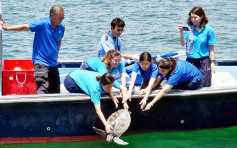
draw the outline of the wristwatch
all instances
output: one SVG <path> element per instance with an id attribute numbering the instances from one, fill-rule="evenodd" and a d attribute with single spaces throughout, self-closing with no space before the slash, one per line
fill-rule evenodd
<path id="1" fill-rule="evenodd" d="M 217 60 L 213 59 L 210 61 L 215 63 L 216 61 Z"/>

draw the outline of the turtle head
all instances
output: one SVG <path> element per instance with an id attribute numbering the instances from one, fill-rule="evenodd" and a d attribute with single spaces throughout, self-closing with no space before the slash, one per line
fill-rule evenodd
<path id="1" fill-rule="evenodd" d="M 112 140 L 113 138 L 113 135 L 112 134 L 108 134 L 106 138 L 106 140 L 109 144 Z"/>

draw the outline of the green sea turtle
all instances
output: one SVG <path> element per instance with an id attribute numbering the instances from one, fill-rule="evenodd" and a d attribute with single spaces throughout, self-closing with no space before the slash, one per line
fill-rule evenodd
<path id="1" fill-rule="evenodd" d="M 103 136 L 107 136 L 106 139 L 106 141 L 110 143 L 112 140 L 116 143 L 120 145 L 127 145 L 128 143 L 123 141 L 120 137 L 128 128 L 130 124 L 131 120 L 130 114 L 132 113 L 127 110 L 123 109 L 121 109 L 111 114 L 107 121 L 113 128 L 113 129 L 110 134 L 106 134 L 106 132 L 104 130 L 98 129 L 94 127 L 93 128 L 93 129 L 96 133 L 101 135 Z"/>

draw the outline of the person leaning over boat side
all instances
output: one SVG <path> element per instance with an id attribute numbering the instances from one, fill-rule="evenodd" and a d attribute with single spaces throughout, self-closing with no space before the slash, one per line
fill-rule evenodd
<path id="1" fill-rule="evenodd" d="M 57 61 L 59 50 L 61 46 L 62 39 L 64 35 L 65 27 L 62 22 L 64 18 L 64 9 L 58 5 L 54 5 L 50 10 L 49 17 L 47 18 L 41 19 L 31 23 L 27 24 L 16 25 L 7 27 L 3 18 L 1 21 L 2 28 L 6 31 L 26 31 L 30 30 L 31 32 L 35 32 L 35 34 L 33 46 L 33 50 L 32 61 L 34 65 L 34 78 L 37 85 L 37 94 L 60 93 L 60 80 L 58 68 L 58 63 Z"/>
<path id="2" fill-rule="evenodd" d="M 110 50 L 115 49 L 119 51 L 124 59 L 139 59 L 138 54 L 131 55 L 125 54 L 123 53 L 121 39 L 119 38 L 121 35 L 125 26 L 125 22 L 122 19 L 118 18 L 114 18 L 111 22 L 111 30 L 109 32 L 102 36 L 101 40 L 99 44 L 98 53 L 98 57 L 102 57 Z"/>
<path id="3" fill-rule="evenodd" d="M 148 52 L 143 52 L 140 56 L 139 61 L 135 61 L 137 62 L 135 63 L 132 71 L 131 81 L 128 92 L 128 96 L 124 101 L 123 99 L 123 103 L 130 99 L 131 102 L 131 98 L 132 90 L 134 86 L 137 75 L 138 70 L 140 70 L 141 76 L 143 77 L 143 81 L 141 85 L 140 90 L 138 93 L 138 95 L 145 95 L 144 97 L 139 104 L 141 105 L 141 109 L 142 108 L 146 105 L 146 102 L 151 91 L 154 86 L 156 78 L 159 73 L 159 70 L 157 65 L 153 63 L 152 62 L 152 58 L 150 53 Z"/>
<path id="4" fill-rule="evenodd" d="M 111 74 L 115 77 L 114 87 L 120 89 L 123 98 L 127 97 L 126 96 L 126 75 L 125 71 L 124 64 L 125 63 L 121 62 L 121 55 L 119 51 L 117 50 L 109 50 L 103 57 L 103 58 L 88 59 L 84 61 L 83 62 L 81 66 L 82 69 L 87 70 L 93 71 L 97 72 L 101 74 L 107 73 L 107 72 Z M 123 105 L 125 109 L 129 109 L 128 108 L 127 102 L 123 104 Z M 117 73 L 121 74 L 117 76 Z M 117 109 L 118 105 L 118 103 L 116 106 Z M 121 81 L 121 84 L 118 82 Z"/>
<path id="5" fill-rule="evenodd" d="M 205 87 L 211 87 L 212 69 L 215 74 L 215 61 L 214 44 L 216 44 L 216 39 L 214 31 L 207 23 L 208 23 L 208 19 L 204 11 L 201 7 L 194 7 L 189 13 L 189 17 L 187 20 L 188 27 L 192 30 L 183 32 L 183 28 L 179 25 L 180 37 L 180 43 L 182 46 L 186 45 L 186 52 L 187 58 L 186 60 L 194 65 L 202 72 L 203 76 L 202 86 Z"/>
<path id="6" fill-rule="evenodd" d="M 169 58 L 162 58 L 158 63 L 156 62 L 159 68 L 159 72 L 163 75 L 156 78 L 155 84 L 158 84 L 161 80 L 164 75 L 167 81 L 165 85 L 152 101 L 146 105 L 145 109 L 141 108 L 144 110 L 142 111 L 150 110 L 150 108 L 168 92 L 171 88 L 175 89 L 179 89 L 190 90 L 201 88 L 202 78 L 202 74 L 195 66 L 190 63 L 186 61 L 180 60 L 176 61 L 171 57 Z"/>
<path id="7" fill-rule="evenodd" d="M 96 72 L 85 70 L 75 70 L 66 76 L 66 77 L 64 81 L 64 85 L 67 90 L 71 93 L 82 93 L 86 94 L 90 96 L 91 100 L 94 104 L 95 109 L 97 114 L 104 125 L 107 133 L 110 133 L 110 130 L 112 130 L 112 125 L 108 124 L 101 110 L 100 100 L 101 94 L 109 93 L 115 105 L 119 101 L 113 95 L 112 89 L 115 79 L 111 74 L 107 73 L 106 73 L 102 75 Z"/>

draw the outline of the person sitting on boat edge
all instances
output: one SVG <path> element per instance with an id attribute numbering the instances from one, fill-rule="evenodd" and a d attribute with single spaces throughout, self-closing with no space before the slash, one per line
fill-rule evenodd
<path id="1" fill-rule="evenodd" d="M 124 59 L 136 59 L 136 61 L 139 57 L 138 54 L 131 55 L 127 54 L 124 54 L 122 48 L 122 43 L 120 37 L 123 31 L 125 26 L 125 22 L 120 18 L 114 18 L 111 22 L 111 31 L 110 31 L 104 35 L 103 35 L 99 44 L 98 53 L 98 57 L 102 57 L 110 50 L 115 49 L 119 51 Z"/>
<path id="2" fill-rule="evenodd" d="M 186 60 L 194 65 L 202 72 L 203 76 L 202 87 L 211 87 L 212 72 L 216 73 L 215 72 L 215 55 L 214 46 L 216 43 L 216 37 L 213 28 L 208 25 L 208 19 L 204 11 L 201 7 L 193 7 L 191 11 L 189 12 L 189 16 L 187 20 L 188 27 L 192 30 L 188 31 L 184 31 L 182 27 L 179 26 L 180 36 L 180 42 L 181 46 L 187 45 L 186 46 L 186 54 L 187 58 Z"/>
<path id="3" fill-rule="evenodd" d="M 82 93 L 86 94 L 90 96 L 91 100 L 94 104 L 95 109 L 98 116 L 104 125 L 107 133 L 110 133 L 110 130 L 112 130 L 112 125 L 108 124 L 101 110 L 100 100 L 101 94 L 109 93 L 115 105 L 116 106 L 117 106 L 118 100 L 113 95 L 112 89 L 115 79 L 111 74 L 107 73 L 106 73 L 102 75 L 96 72 L 85 70 L 75 70 L 71 72 L 71 73 L 67 75 L 64 81 L 64 85 L 67 90 L 71 93 Z"/>
<path id="4" fill-rule="evenodd" d="M 146 105 L 146 102 L 151 91 L 154 86 L 156 78 L 159 73 L 159 70 L 157 65 L 152 62 L 152 57 L 150 53 L 148 52 L 143 52 L 140 56 L 139 61 L 136 61 L 133 68 L 132 72 L 131 81 L 128 92 L 127 91 L 128 96 L 124 101 L 123 99 L 123 103 L 129 100 L 131 101 L 132 90 L 134 86 L 137 75 L 138 70 L 140 70 L 141 76 L 143 77 L 143 81 L 141 85 L 140 90 L 138 93 L 138 95 L 145 95 L 144 97 L 139 104 L 141 105 L 141 109 L 142 108 Z"/>
<path id="5" fill-rule="evenodd" d="M 110 50 L 104 55 L 102 59 L 100 58 L 88 59 L 82 62 L 81 69 L 93 71 L 100 73 L 102 75 L 107 72 L 114 76 L 116 80 L 115 81 L 113 86 L 119 89 L 123 98 L 127 97 L 126 96 L 127 87 L 130 85 L 128 83 L 126 87 L 126 74 L 124 66 L 124 64 L 121 60 L 121 55 L 119 51 L 117 50 Z M 125 109 L 128 109 L 128 107 L 127 103 L 125 103 L 123 104 Z M 128 81 L 130 81 L 130 78 L 128 78 Z"/>
<path id="6" fill-rule="evenodd" d="M 27 24 L 16 25 L 7 27 L 3 18 L 1 21 L 2 28 L 6 31 L 26 31 L 30 30 L 31 32 L 35 32 L 33 47 L 32 61 L 34 65 L 34 78 L 37 85 L 37 94 L 60 93 L 60 78 L 58 68 L 58 55 L 61 45 L 62 39 L 64 35 L 65 27 L 62 22 L 64 18 L 64 10 L 60 5 L 55 5 L 50 9 L 50 13 L 48 18 L 41 19 L 31 23 Z"/>
<path id="7" fill-rule="evenodd" d="M 202 78 L 202 74 L 195 66 L 190 63 L 186 61 L 180 60 L 176 61 L 171 57 L 169 58 L 163 58 L 158 62 L 155 63 L 159 66 L 159 71 L 162 75 L 157 77 L 156 80 L 155 84 L 157 84 L 161 81 L 162 77 L 163 76 L 165 76 L 167 81 L 164 87 L 160 90 L 156 96 L 151 102 L 146 105 L 145 109 L 141 108 L 144 110 L 142 111 L 150 110 L 150 108 L 168 92 L 171 88 L 175 89 L 179 89 L 190 90 L 201 88 Z"/>

